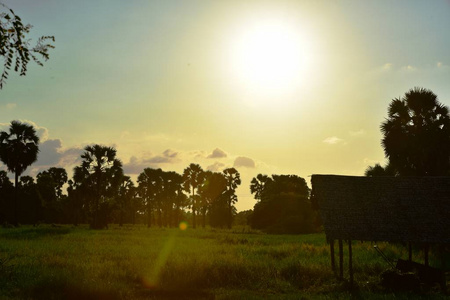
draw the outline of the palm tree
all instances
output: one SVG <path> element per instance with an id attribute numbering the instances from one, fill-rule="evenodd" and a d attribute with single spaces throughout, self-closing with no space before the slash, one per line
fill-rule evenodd
<path id="1" fill-rule="evenodd" d="M 85 151 L 81 156 L 82 160 L 81 169 L 76 168 L 74 173 L 83 173 L 87 182 L 93 189 L 93 218 L 91 226 L 93 228 L 102 228 L 107 226 L 106 221 L 103 217 L 100 221 L 100 203 L 108 196 L 112 197 L 114 194 L 112 190 L 119 187 L 121 179 L 123 175 L 122 163 L 116 157 L 117 152 L 115 148 L 96 144 L 96 145 L 85 147 Z"/>
<path id="2" fill-rule="evenodd" d="M 272 182 L 272 179 L 266 175 L 260 174 L 257 175 L 257 176 L 252 179 L 250 187 L 251 194 L 255 194 L 254 198 L 258 200 L 261 200 L 263 191 L 265 186 L 271 182 Z"/>
<path id="3" fill-rule="evenodd" d="M 15 173 L 15 184 L 14 219 L 13 221 L 16 226 L 18 222 L 17 193 L 18 189 L 19 178 L 26 169 L 37 160 L 37 156 L 39 151 L 39 139 L 33 126 L 19 121 L 12 121 L 8 132 L 4 131 L 0 132 L 0 159 L 7 167 L 8 171 Z"/>
<path id="4" fill-rule="evenodd" d="M 388 117 L 381 125 L 381 130 L 383 135 L 382 144 L 386 156 L 389 160 L 389 162 L 399 175 L 404 176 L 412 175 L 419 176 L 425 176 L 448 175 L 450 171 L 450 117 L 448 107 L 438 102 L 437 97 L 432 91 L 422 88 L 414 88 L 407 92 L 403 98 L 393 99 L 388 108 Z"/>
<path id="5" fill-rule="evenodd" d="M 198 203 L 197 198 L 195 194 L 196 188 L 198 192 L 198 187 L 203 183 L 204 179 L 204 172 L 200 165 L 191 163 L 184 171 L 183 175 L 184 183 L 184 189 L 188 192 L 192 191 L 191 202 L 192 207 L 193 223 L 193 228 L 196 228 L 196 214 Z"/>
<path id="6" fill-rule="evenodd" d="M 228 208 L 229 212 L 228 221 L 228 228 L 230 228 L 231 230 L 232 220 L 233 204 L 237 202 L 237 197 L 235 193 L 236 188 L 241 184 L 240 173 L 234 168 L 228 168 L 223 171 L 227 182 L 227 191 L 229 196 L 228 199 Z"/>
<path id="7" fill-rule="evenodd" d="M 178 218 L 178 204 L 177 198 L 182 189 L 183 179 L 181 175 L 173 171 L 169 171 L 167 172 L 163 172 L 162 176 L 163 184 L 163 190 L 162 205 L 164 216 L 164 226 L 177 225 L 175 220 L 175 224 L 173 221 Z"/>
<path id="8" fill-rule="evenodd" d="M 118 207 L 119 211 L 119 226 L 122 226 L 124 221 L 124 216 L 126 212 L 131 212 L 126 210 L 132 207 L 131 203 L 135 194 L 135 189 L 134 184 L 129 176 L 122 176 L 118 192 L 115 198 L 116 198 L 116 203 Z"/>
<path id="9" fill-rule="evenodd" d="M 159 192 L 162 187 L 162 181 L 161 176 L 163 171 L 160 169 L 145 168 L 143 172 L 139 175 L 137 181 L 139 185 L 138 188 L 138 192 L 145 202 L 147 207 L 147 215 L 148 219 L 147 223 L 147 227 L 151 227 L 152 221 L 152 214 L 154 209 L 158 207 L 158 203 Z"/>
<path id="10" fill-rule="evenodd" d="M 223 199 L 223 197 L 226 193 L 227 189 L 227 181 L 223 173 L 218 173 L 209 171 L 205 171 L 205 181 L 203 185 L 199 188 L 199 192 L 201 196 L 201 205 L 200 209 L 203 218 L 202 222 L 202 226 L 205 227 L 206 221 L 206 214 L 209 210 L 210 220 L 210 225 L 217 224 L 221 222 L 216 219 L 221 217 L 223 214 L 227 215 L 228 211 L 227 209 L 224 213 L 218 209 L 215 211 L 219 211 L 213 216 L 211 210 L 214 204 Z M 228 219 L 226 216 L 224 219 Z"/>

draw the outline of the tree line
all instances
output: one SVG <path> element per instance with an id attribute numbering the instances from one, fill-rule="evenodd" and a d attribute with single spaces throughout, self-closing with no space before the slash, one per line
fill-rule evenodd
<path id="1" fill-rule="evenodd" d="M 235 206 L 237 200 L 236 189 L 241 183 L 240 174 L 234 167 L 218 172 L 204 171 L 199 164 L 191 164 L 181 173 L 146 167 L 139 175 L 136 184 L 124 173 L 121 161 L 116 157 L 117 151 L 112 147 L 93 145 L 85 147 L 81 164 L 74 169 L 73 177 L 69 180 L 65 169 L 53 167 L 37 174 L 36 179 L 21 174 L 37 159 L 39 139 L 32 125 L 12 120 L 9 130 L 0 132 L 0 159 L 14 175 L 14 184 L 10 181 L 6 171 L 0 171 L 0 223 L 8 222 L 12 224 L 45 222 L 52 223 L 89 223 L 92 228 L 106 228 L 108 223 L 144 223 L 148 226 L 177 226 L 182 221 L 189 221 L 193 228 L 207 226 L 231 228 L 234 218 L 239 224 L 248 225 L 267 232 L 286 233 L 305 233 L 315 231 L 320 225 L 317 203 L 311 203 L 309 189 L 304 179 L 295 175 L 267 175 L 259 174 L 251 180 L 250 189 L 256 200 L 253 210 L 237 213 Z M 388 117 L 381 125 L 383 136 L 382 143 L 388 162 L 384 168 L 379 164 L 366 168 L 366 176 L 450 176 L 450 117 L 448 108 L 437 101 L 437 96 L 428 89 L 414 88 L 406 93 L 402 99 L 393 99 L 388 109 Z M 67 194 L 63 193 L 63 186 L 67 183 Z"/>
<path id="2" fill-rule="evenodd" d="M 241 183 L 240 173 L 234 168 L 227 168 L 220 172 L 204 171 L 200 165 L 192 163 L 181 173 L 152 168 L 146 168 L 137 176 L 137 185 L 125 174 L 115 148 L 96 144 L 85 147 L 81 157 L 81 164 L 75 167 L 71 180 L 64 168 L 52 167 L 37 174 L 36 178 L 29 176 L 21 176 L 28 167 L 37 160 L 39 139 L 33 126 L 19 121 L 12 121 L 8 131 L 0 131 L 0 159 L 10 172 L 14 173 L 15 183 L 11 182 L 6 171 L 0 171 L 0 222 L 16 225 L 20 223 L 37 224 L 41 222 L 50 223 L 88 223 L 92 228 L 99 229 L 107 227 L 109 223 L 125 224 L 145 223 L 147 226 L 176 227 L 183 221 L 189 221 L 193 228 L 206 226 L 230 228 L 237 213 L 235 205 L 238 200 L 236 190 Z M 251 181 L 250 189 L 257 201 L 253 211 L 242 212 L 239 217 L 240 224 L 271 232 L 305 233 L 314 230 L 312 221 L 314 214 L 309 205 L 309 189 L 304 179 L 295 175 L 259 175 Z M 67 186 L 67 193 L 63 192 L 63 186 Z"/>
<path id="3" fill-rule="evenodd" d="M 50 223 L 89 223 L 92 228 L 106 228 L 108 223 L 129 223 L 144 222 L 149 226 L 177 226 L 182 221 L 189 220 L 194 228 L 199 224 L 204 227 L 208 224 L 215 227 L 226 227 L 231 228 L 236 209 L 234 205 L 237 201 L 236 188 L 241 184 L 240 173 L 234 168 L 228 168 L 220 172 L 204 171 L 199 164 L 190 164 L 181 175 L 173 171 L 165 171 L 161 169 L 145 168 L 137 177 L 137 185 L 124 173 L 122 163 L 117 157 L 116 148 L 99 145 L 86 146 L 81 157 L 82 163 L 74 168 L 73 176 L 70 180 L 65 169 L 54 167 L 37 174 L 36 180 L 29 176 L 20 176 L 37 159 L 39 138 L 31 125 L 12 120 L 9 132 L 4 131 L 0 133 L 0 158 L 10 172 L 14 173 L 15 185 L 10 181 L 6 171 L 0 171 L 0 223 L 8 222 L 12 224 L 45 222 Z M 63 186 L 67 183 L 67 194 L 63 194 Z"/>

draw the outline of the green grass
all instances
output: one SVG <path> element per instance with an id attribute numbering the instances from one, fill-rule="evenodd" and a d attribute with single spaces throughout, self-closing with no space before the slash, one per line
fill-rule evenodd
<path id="1" fill-rule="evenodd" d="M 315 298 L 324 299 L 373 298 L 379 299 L 444 298 L 443 294 L 431 292 L 420 295 L 384 291 L 379 284 L 379 274 L 389 267 L 374 250 L 372 244 L 355 242 L 353 246 L 356 291 L 350 292 L 346 281 L 339 281 L 333 273 L 330 266 L 329 248 L 323 234 L 303 235 L 269 235 L 242 229 L 229 230 L 197 229 L 189 230 L 148 228 L 141 226 L 112 226 L 107 230 L 95 231 L 82 226 L 78 227 L 65 226 L 53 227 L 44 225 L 39 227 L 25 227 L 9 229 L 0 229 L 0 298 L 5 299 L 259 299 L 304 299 Z M 379 244 L 390 258 L 407 257 L 407 250 L 402 247 L 385 244 Z M 416 261 L 421 261 L 421 257 L 415 257 Z"/>

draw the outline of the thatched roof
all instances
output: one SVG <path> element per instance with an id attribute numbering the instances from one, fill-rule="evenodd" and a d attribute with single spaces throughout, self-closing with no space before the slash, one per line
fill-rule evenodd
<path id="1" fill-rule="evenodd" d="M 312 175 L 312 193 L 319 206 L 327 238 L 332 239 L 378 241 L 413 242 L 442 243 L 450 243 L 450 177 L 363 177 L 328 175 Z"/>

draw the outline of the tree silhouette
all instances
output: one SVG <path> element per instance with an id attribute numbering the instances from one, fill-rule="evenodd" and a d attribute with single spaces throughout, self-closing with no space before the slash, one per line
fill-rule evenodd
<path id="1" fill-rule="evenodd" d="M 259 174 L 251 180 L 251 183 L 250 188 L 251 194 L 255 194 L 254 198 L 258 200 L 261 200 L 262 193 L 266 184 L 270 184 L 271 181 L 272 183 L 272 179 L 266 175 L 260 174 Z"/>
<path id="2" fill-rule="evenodd" d="M 29 39 L 27 39 L 27 35 L 30 31 L 32 27 L 30 24 L 24 25 L 20 17 L 15 14 L 13 10 L 0 3 L 0 56 L 4 57 L 3 71 L 0 77 L 0 88 L 1 90 L 9 74 L 11 68 L 22 76 L 26 75 L 27 69 L 27 65 L 31 59 L 41 66 L 43 66 L 42 62 L 38 59 L 37 55 L 39 55 L 46 60 L 49 58 L 48 50 L 55 47 L 49 42 L 54 42 L 55 38 L 52 36 L 41 36 L 34 47 L 29 47 Z"/>
<path id="3" fill-rule="evenodd" d="M 206 215 L 209 209 L 210 213 L 210 225 L 216 227 L 224 225 L 228 225 L 228 209 L 226 205 L 219 204 L 219 202 L 224 202 L 225 198 L 225 194 L 227 190 L 227 181 L 224 174 L 210 171 L 205 171 L 205 180 L 203 184 L 199 189 L 200 199 L 201 197 L 201 203 L 200 210 L 202 214 L 202 226 L 205 227 L 206 221 Z M 223 218 L 226 222 L 221 222 Z M 222 208 L 226 208 L 223 210 Z"/>
<path id="4" fill-rule="evenodd" d="M 392 166 L 392 165 L 389 164 L 384 167 L 383 167 L 378 163 L 373 166 L 369 166 L 365 171 L 365 176 L 371 177 L 384 176 L 396 176 L 396 173 Z"/>
<path id="5" fill-rule="evenodd" d="M 162 199 L 162 211 L 164 216 L 163 221 L 163 226 L 176 225 L 178 221 L 173 222 L 174 219 L 178 219 L 179 215 L 178 216 L 177 205 L 182 204 L 176 200 L 182 193 L 182 189 L 183 177 L 179 174 L 173 171 L 163 172 L 162 177 L 163 184 Z"/>
<path id="6" fill-rule="evenodd" d="M 135 212 L 132 212 L 133 206 L 132 202 L 134 197 L 135 197 L 136 191 L 134 184 L 129 176 L 122 176 L 120 184 L 116 198 L 116 204 L 118 208 L 119 212 L 119 226 L 123 225 L 126 213 L 127 214 L 131 215 Z"/>
<path id="7" fill-rule="evenodd" d="M 8 209 L 11 203 L 12 203 L 11 199 L 13 196 L 14 190 L 14 186 L 7 175 L 7 172 L 3 170 L 0 170 L 0 223 L 4 223 L 9 219 L 6 213 L 8 211 L 12 211 L 12 209 Z"/>
<path id="8" fill-rule="evenodd" d="M 272 175 L 272 178 L 265 179 L 265 183 L 260 190 L 260 199 L 255 205 L 250 218 L 251 227 L 273 233 L 309 233 L 314 231 L 314 223 L 315 215 L 312 209 L 309 199 L 309 189 L 304 179 L 295 175 Z M 261 176 L 261 178 L 266 178 L 266 176 Z"/>
<path id="9" fill-rule="evenodd" d="M 426 176 L 449 175 L 450 167 L 450 123 L 449 108 L 438 102 L 437 97 L 431 90 L 416 87 L 408 91 L 403 98 L 399 98 L 393 99 L 388 108 L 388 117 L 381 125 L 381 131 L 383 135 L 382 144 L 386 156 L 389 160 L 389 162 L 398 174 L 404 176 Z"/>
<path id="10" fill-rule="evenodd" d="M 39 139 L 33 126 L 19 121 L 12 121 L 8 132 L 4 131 L 0 132 L 0 159 L 7 167 L 8 171 L 15 173 L 15 185 L 14 218 L 13 222 L 16 226 L 18 222 L 17 194 L 19 178 L 26 169 L 29 166 L 36 161 L 39 150 L 38 143 L 39 145 Z"/>
<path id="11" fill-rule="evenodd" d="M 52 167 L 45 171 L 43 171 L 37 174 L 37 190 L 40 198 L 40 202 L 43 206 L 45 219 L 47 222 L 56 223 L 60 220 L 62 220 L 63 208 L 63 201 L 62 186 L 66 183 L 68 178 L 66 170 L 63 168 Z"/>
<path id="12" fill-rule="evenodd" d="M 19 182 L 19 192 L 18 192 L 21 205 L 19 208 L 20 213 L 19 216 L 19 222 L 22 223 L 31 224 L 29 223 L 35 224 L 41 220 L 42 202 L 38 194 L 37 185 L 34 181 L 34 178 L 30 176 L 21 176 Z"/>
<path id="13" fill-rule="evenodd" d="M 198 198 L 195 193 L 199 186 L 203 183 L 204 179 L 204 172 L 200 165 L 191 163 L 184 171 L 183 175 L 184 183 L 184 189 L 188 192 L 192 191 L 191 198 L 191 202 L 193 222 L 193 228 L 196 228 L 196 213 L 198 205 Z"/>
<path id="14" fill-rule="evenodd" d="M 227 182 L 227 196 L 228 218 L 228 228 L 232 229 L 231 228 L 232 224 L 233 209 L 234 205 L 237 201 L 237 196 L 235 193 L 236 188 L 241 184 L 240 173 L 234 168 L 228 168 L 223 171 L 223 173 Z"/>
<path id="15" fill-rule="evenodd" d="M 152 221 L 152 214 L 157 205 L 157 200 L 158 194 L 162 184 L 161 179 L 162 170 L 160 169 L 145 168 L 143 172 L 138 176 L 138 194 L 142 197 L 146 204 L 147 212 L 147 227 L 151 227 Z"/>
<path id="16" fill-rule="evenodd" d="M 81 171 L 76 171 L 76 169 L 81 169 L 80 167 L 76 167 L 74 170 L 73 180 L 68 180 L 68 185 L 67 189 L 68 197 L 68 201 L 66 209 L 68 209 L 70 212 L 71 221 L 74 226 L 77 226 L 81 219 L 82 214 L 85 195 L 82 190 L 83 186 L 81 181 L 77 181 L 77 176 L 76 174 L 81 175 Z M 78 178 L 79 179 L 83 180 L 82 178 Z"/>
<path id="17" fill-rule="evenodd" d="M 110 199 L 118 185 L 123 175 L 122 163 L 116 157 L 116 149 L 112 147 L 109 147 L 96 144 L 92 146 L 85 146 L 85 152 L 81 155 L 82 161 L 81 166 L 74 169 L 74 175 L 82 180 L 88 187 L 92 189 L 93 202 L 92 210 L 93 208 L 93 218 L 91 224 L 91 228 L 99 229 L 107 226 L 107 215 L 108 205 L 107 200 Z"/>

